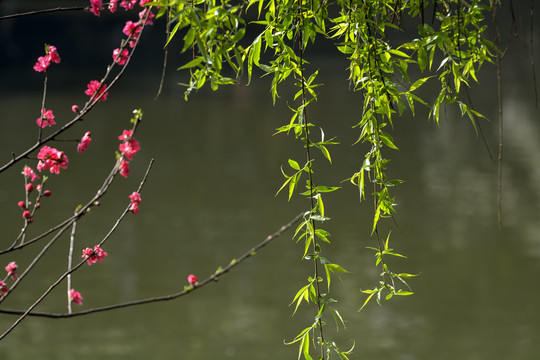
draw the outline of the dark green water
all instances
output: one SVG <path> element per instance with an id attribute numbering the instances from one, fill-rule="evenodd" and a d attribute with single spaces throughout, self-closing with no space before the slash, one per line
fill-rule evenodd
<path id="1" fill-rule="evenodd" d="M 389 222 L 383 227 L 384 232 L 392 231 L 393 248 L 409 257 L 391 262 L 393 270 L 423 274 L 410 282 L 416 294 L 357 312 L 365 298 L 360 289 L 375 287 L 379 272 L 367 247 L 375 244 L 370 235 L 370 202 L 359 204 L 357 190 L 347 182 L 342 182 L 360 167 L 366 147 L 352 145 L 358 134 L 350 128 L 358 120 L 360 96 L 348 92 L 344 72 L 336 70 L 336 58 L 319 58 L 324 86 L 320 91 L 321 100 L 310 109 L 310 120 L 324 128 L 327 137 L 338 136 L 331 167 L 317 154 L 315 177 L 319 183 L 344 186 L 340 191 L 325 198 L 333 244 L 326 251 L 329 258 L 353 272 L 332 285 L 348 327 L 335 332 L 329 318 L 328 332 L 344 349 L 356 343 L 353 359 L 537 359 L 540 340 L 540 322 L 538 276 L 540 272 L 540 173 L 540 128 L 530 81 L 530 70 L 518 59 L 509 58 L 505 71 L 505 145 L 503 199 L 503 230 L 497 230 L 496 167 L 468 121 L 450 107 L 439 125 L 428 122 L 423 113 L 397 120 L 392 133 L 401 151 L 389 153 L 392 176 L 406 180 L 396 191 L 398 228 Z M 92 195 L 112 165 L 120 132 L 128 127 L 132 109 L 142 107 L 145 115 L 137 136 L 142 148 L 133 161 L 129 179 L 118 179 L 99 206 L 77 224 L 76 252 L 101 240 L 126 205 L 152 157 L 156 161 L 144 190 L 139 215 L 129 215 L 106 245 L 109 256 L 103 263 L 84 268 L 73 276 L 74 287 L 84 294 L 83 309 L 178 291 L 192 272 L 202 279 L 252 247 L 308 206 L 308 201 L 297 196 L 289 203 L 284 196 L 274 196 L 282 180 L 279 168 L 290 158 L 303 159 L 302 146 L 290 137 L 272 136 L 274 129 L 288 121 L 290 115 L 284 99 L 273 107 L 266 82 L 196 94 L 186 103 L 174 71 L 161 99 L 152 101 L 160 77 L 156 72 L 140 77 L 130 72 L 114 93 L 65 138 L 77 138 L 90 129 L 94 140 L 85 154 L 76 154 L 75 143 L 59 143 L 70 157 L 70 167 L 60 176 L 49 176 L 48 186 L 54 195 L 44 201 L 31 231 L 37 232 L 70 215 L 74 208 Z M 290 301 L 312 271 L 312 263 L 301 261 L 302 245 L 295 244 L 288 232 L 217 282 L 177 300 L 65 320 L 28 318 L 0 343 L 4 359 L 257 359 L 296 358 L 297 347 L 283 345 L 312 322 L 313 311 L 300 310 L 293 318 Z M 7 92 L 3 84 L 1 99 L 0 159 L 4 162 L 33 142 L 41 98 L 38 77 L 20 80 L 19 86 L 34 86 L 31 91 Z M 66 268 L 68 237 L 64 236 L 2 307 L 25 308 Z M 3 229 L 2 248 L 10 244 L 22 224 L 16 203 L 23 197 L 21 164 L 0 177 L 0 205 Z M 70 78 L 51 76 L 47 106 L 54 109 L 59 125 L 71 118 L 70 105 L 85 101 L 84 88 L 91 74 Z M 493 121 L 481 125 L 492 152 L 496 152 L 495 92 L 490 72 L 480 81 L 488 86 L 471 93 L 477 107 Z M 42 311 L 65 311 L 64 284 L 37 308 Z M 40 246 L 33 246 L 23 252 L 0 256 L 0 265 L 15 259 L 23 268 Z M 16 319 L 11 315 L 0 315 L 0 326 L 3 331 Z"/>

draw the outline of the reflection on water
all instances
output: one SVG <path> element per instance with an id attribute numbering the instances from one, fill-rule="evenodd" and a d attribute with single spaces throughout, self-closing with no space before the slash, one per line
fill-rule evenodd
<path id="1" fill-rule="evenodd" d="M 540 315 L 536 305 L 540 292 L 534 284 L 539 273 L 539 177 L 540 147 L 538 111 L 508 94 L 505 104 L 504 230 L 496 231 L 496 168 L 469 123 L 449 110 L 439 127 L 420 118 L 397 120 L 394 133 L 401 151 L 390 153 L 392 174 L 407 181 L 397 191 L 399 229 L 389 225 L 396 249 L 409 255 L 408 261 L 394 261 L 396 270 L 423 274 L 411 282 L 417 294 L 357 313 L 364 298 L 359 289 L 370 288 L 378 280 L 371 253 L 364 248 L 369 245 L 370 205 L 358 203 L 357 190 L 343 182 L 341 192 L 327 198 L 327 210 L 333 219 L 328 225 L 334 243 L 328 255 L 354 273 L 333 284 L 342 311 L 348 327 L 334 334 L 344 349 L 356 340 L 355 358 L 406 359 L 535 359 L 540 338 Z M 35 225 L 67 217 L 75 206 L 89 198 L 106 173 L 103 164 L 114 164 L 115 135 L 128 125 L 131 109 L 141 106 L 146 114 L 138 136 L 142 149 L 133 163 L 130 179 L 118 179 L 101 206 L 78 223 L 77 248 L 93 244 L 107 233 L 152 157 L 157 161 L 144 190 L 140 215 L 128 217 L 107 246 L 108 260 L 74 274 L 74 281 L 85 296 L 84 308 L 177 291 L 191 272 L 203 277 L 260 241 L 308 205 L 299 197 L 289 204 L 283 196 L 273 197 L 282 179 L 278 168 L 292 155 L 302 156 L 302 148 L 292 139 L 270 134 L 291 115 L 282 102 L 274 109 L 265 88 L 227 88 L 216 94 L 197 93 L 187 104 L 181 100 L 181 90 L 173 86 L 157 103 L 134 95 L 125 85 L 110 101 L 92 113 L 75 134 L 91 129 L 94 141 L 84 156 L 69 150 L 70 168 L 63 177 L 51 176 L 49 185 L 55 194 L 43 206 Z M 5 340 L 2 347 L 5 359 L 214 359 L 219 358 L 254 359 L 294 358 L 297 350 L 282 344 L 311 322 L 311 313 L 301 310 L 293 319 L 289 302 L 310 273 L 311 264 L 300 262 L 301 249 L 287 234 L 217 282 L 180 300 L 68 320 L 28 319 Z M 323 124 L 327 137 L 336 136 L 342 144 L 335 149 L 334 165 L 328 166 L 318 158 L 318 174 L 329 185 L 338 185 L 360 166 L 364 150 L 361 145 L 350 147 L 356 135 L 349 129 L 358 113 L 357 95 L 346 93 L 347 84 L 334 80 L 343 76 L 328 72 L 320 103 L 314 104 L 310 121 Z M 22 104 L 40 104 L 40 95 L 21 93 L 1 98 L 3 129 L 0 148 L 3 160 L 26 145 L 23 141 L 36 118 L 34 108 Z M 37 289 L 42 289 L 66 267 L 55 259 L 65 259 L 67 239 L 63 240 L 39 266 L 36 275 L 5 306 L 29 305 Z M 1 179 L 0 201 L 2 218 L 9 224 L 20 221 L 16 206 L 21 194 L 10 191 L 19 180 L 18 168 Z M 58 121 L 68 118 L 70 105 L 81 100 L 74 95 L 50 92 L 48 103 L 58 109 Z M 45 311 L 63 311 L 63 287 L 40 307 Z M 494 124 L 483 124 L 490 143 L 496 139 Z M 10 243 L 17 229 L 7 228 L 3 243 Z M 0 324 L 4 329 L 14 318 L 1 315 Z M 15 254 L 21 265 L 28 261 L 24 254 Z M 55 200 L 67 205 L 56 210 Z"/>

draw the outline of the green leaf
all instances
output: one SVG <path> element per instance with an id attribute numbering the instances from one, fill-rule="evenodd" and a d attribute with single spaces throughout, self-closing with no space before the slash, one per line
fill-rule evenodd
<path id="1" fill-rule="evenodd" d="M 262 41 L 261 40 L 261 35 L 263 34 L 261 34 L 253 41 L 252 45 L 254 46 L 252 48 L 253 56 L 252 60 L 255 65 L 259 66 L 260 57 L 261 49 L 261 45 Z"/>
<path id="2" fill-rule="evenodd" d="M 309 353 L 309 332 L 304 335 L 300 346 L 301 352 L 306 360 L 312 360 L 312 358 Z M 299 357 L 300 359 L 300 355 L 299 353 Z"/>
<path id="3" fill-rule="evenodd" d="M 425 47 L 420 45 L 419 49 L 418 50 L 418 63 L 421 71 L 423 72 L 425 69 L 427 65 L 427 53 Z"/>
<path id="4" fill-rule="evenodd" d="M 401 56 L 402 57 L 409 58 L 409 55 L 399 50 L 394 49 L 390 49 L 389 52 L 395 55 Z"/>
<path id="5" fill-rule="evenodd" d="M 410 291 L 405 291 L 400 289 L 401 290 L 399 290 L 393 294 L 395 295 L 402 296 L 407 296 L 412 295 L 415 293 Z"/>
<path id="6" fill-rule="evenodd" d="M 399 277 L 404 278 L 410 278 L 419 276 L 419 274 L 414 274 L 404 273 L 400 273 L 396 275 Z"/>
<path id="7" fill-rule="evenodd" d="M 309 287 L 311 286 L 311 282 L 303 287 L 298 291 L 290 305 L 294 303 L 296 300 L 296 305 L 293 314 L 296 313 L 297 310 L 301 302 L 304 300 L 309 303 Z"/>
<path id="8" fill-rule="evenodd" d="M 425 83 L 425 82 L 431 78 L 432 77 L 424 77 L 414 82 L 411 86 L 409 90 L 411 92 L 415 90 Z"/>
<path id="9" fill-rule="evenodd" d="M 185 69 L 194 67 L 200 64 L 203 60 L 203 58 L 202 57 L 198 57 L 190 61 L 186 64 L 179 68 L 180 69 Z"/>
<path id="10" fill-rule="evenodd" d="M 360 309 L 357 311 L 361 311 L 368 303 L 371 299 L 377 292 L 378 291 L 373 291 L 367 298 L 364 302 Z M 365 290 L 361 292 L 365 292 L 368 290 Z"/>
<path id="11" fill-rule="evenodd" d="M 393 143 L 393 138 L 388 134 L 382 131 L 379 131 L 379 136 L 383 143 L 387 146 L 393 149 L 399 150 L 397 146 Z"/>
<path id="12" fill-rule="evenodd" d="M 329 243 L 331 242 L 328 240 L 328 236 L 331 234 L 324 230 L 319 228 L 315 230 L 315 235 L 321 239 L 322 240 Z"/>
<path id="13" fill-rule="evenodd" d="M 344 328 L 346 327 L 345 324 L 345 322 L 338 310 L 331 308 L 331 312 L 335 322 L 337 330 L 338 328 L 339 330 L 339 324 L 340 322 Z M 339 322 L 338 321 L 339 319 Z"/>
<path id="14" fill-rule="evenodd" d="M 185 52 L 193 43 L 195 38 L 196 31 L 194 27 L 190 27 L 185 36 L 184 37 L 184 45 L 181 51 L 181 52 Z"/>
<path id="15" fill-rule="evenodd" d="M 298 170 L 299 172 L 300 168 L 299 164 L 295 161 L 291 159 L 289 159 L 288 162 L 291 168 L 295 169 L 293 170 Z"/>
<path id="16" fill-rule="evenodd" d="M 331 192 L 335 191 L 341 188 L 342 187 L 338 187 L 320 186 L 316 186 L 314 189 L 315 191 L 320 193 Z"/>

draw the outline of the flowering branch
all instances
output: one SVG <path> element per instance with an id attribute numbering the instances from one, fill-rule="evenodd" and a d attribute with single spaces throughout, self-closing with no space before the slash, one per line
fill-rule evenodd
<path id="1" fill-rule="evenodd" d="M 76 265 L 74 267 L 70 268 L 53 283 L 26 311 L 22 312 L 22 314 L 0 337 L 0 341 L 11 332 L 47 295 L 67 277 L 72 273 L 79 268 L 86 262 L 90 263 L 93 255 L 86 257 Z M 117 220 L 111 229 L 98 245 L 94 249 L 98 248 L 109 239 L 112 234 L 117 228 L 122 219 L 123 219 L 129 210 L 131 203 Z M 138 188 L 139 193 L 145 183 L 154 161 L 152 158 Z M 46 249 L 44 249 L 34 260 L 32 265 L 41 257 Z M 19 279 L 21 278 L 30 270 L 31 266 L 29 266 Z M 69 225 L 65 227 L 65 229 L 69 228 Z M 46 247 L 50 246 L 51 242 Z M 118 167 L 114 168 L 118 170 Z"/>
<path id="2" fill-rule="evenodd" d="M 19 249 L 36 241 L 59 229 L 58 233 L 45 245 L 18 279 L 16 279 L 9 290 L 3 291 L 3 295 L 0 299 L 0 303 L 15 289 L 18 284 L 43 256 L 46 252 L 67 229 L 71 226 L 81 217 L 87 212 L 89 208 L 96 205 L 98 200 L 104 195 L 117 174 L 120 172 L 123 176 L 127 176 L 120 167 L 121 164 L 125 163 L 124 158 L 126 155 L 130 160 L 137 150 L 138 152 L 138 142 L 132 137 L 142 116 L 142 112 L 136 109 L 134 117 L 132 129 L 128 131 L 124 130 L 124 135 L 119 137 L 124 140 L 125 134 L 129 134 L 129 137 L 120 147 L 122 154 L 117 160 L 113 168 L 96 194 L 87 204 L 76 211 L 74 215 L 55 227 L 33 239 L 17 246 L 12 246 L 8 249 L 0 253 L 3 253 Z M 139 192 L 145 182 L 153 162 L 152 159 L 139 187 Z M 130 196 L 131 203 L 121 218 L 123 218 L 128 211 L 132 209 L 133 201 Z M 100 245 L 111 235 L 111 231 Z M 117 224 L 112 228 L 115 229 L 120 221 L 117 221 Z M 126 145 L 128 142 L 137 146 L 131 145 Z M 140 201 L 140 195 L 138 200 Z"/>
<path id="3" fill-rule="evenodd" d="M 273 240 L 285 232 L 310 212 L 302 212 L 295 217 L 285 225 L 281 226 L 279 230 L 270 235 L 264 240 L 252 248 L 237 259 L 233 259 L 226 267 L 222 268 L 221 267 L 204 280 L 187 286 L 181 291 L 172 294 L 130 301 L 71 313 L 59 313 L 37 312 L 31 311 L 36 307 L 32 305 L 31 309 L 25 311 L 21 310 L 4 309 L 0 309 L 0 313 L 17 315 L 53 318 L 65 318 L 84 315 L 99 312 L 128 307 L 150 303 L 172 300 L 183 296 L 195 290 L 218 280 L 223 275 L 253 255 Z M 72 269 L 65 273 L 63 277 L 72 272 L 76 269 Z M 77 268 L 82 264 L 78 264 L 75 268 Z M 1 335 L 0 340 L 5 336 Z M 103 239 L 101 244 L 107 239 Z M 57 282 L 61 282 L 60 278 Z"/>
<path id="4" fill-rule="evenodd" d="M 0 173 L 6 170 L 23 159 L 27 158 L 31 153 L 35 151 L 41 146 L 53 140 L 58 136 L 73 126 L 77 122 L 82 120 L 83 116 L 87 113 L 91 111 L 95 104 L 104 98 L 108 92 L 122 76 L 139 42 L 140 37 L 148 21 L 151 12 L 148 10 L 144 18 L 140 27 L 140 31 L 136 35 L 131 33 L 125 41 L 127 43 L 132 43 L 133 45 L 130 56 L 122 66 L 119 72 L 109 84 L 102 91 L 101 88 L 110 75 L 117 61 L 114 59 L 112 64 L 108 66 L 105 75 L 99 83 L 98 91 L 94 93 L 84 106 L 73 119 L 50 135 L 40 140 L 35 144 L 19 155 L 17 156 L 13 153 L 12 159 L 1 167 L 0 168 Z M 122 49 L 126 46 L 124 45 Z"/>

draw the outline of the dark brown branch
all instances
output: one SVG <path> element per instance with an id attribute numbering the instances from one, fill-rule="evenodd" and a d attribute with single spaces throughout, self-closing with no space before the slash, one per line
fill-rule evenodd
<path id="1" fill-rule="evenodd" d="M 535 108 L 538 108 L 538 94 L 536 82 L 536 75 L 534 59 L 534 50 L 533 41 L 534 35 L 533 31 L 534 17 L 534 13 L 533 0 L 531 0 L 530 3 L 530 56 L 533 79 L 533 82 L 535 98 Z"/>
<path id="2" fill-rule="evenodd" d="M 154 100 L 157 100 L 158 98 L 161 94 L 163 86 L 165 79 L 167 63 L 168 53 L 168 45 L 166 45 L 164 51 L 164 57 L 163 62 L 162 71 L 159 88 Z M 167 10 L 166 36 L 166 39 L 167 43 L 170 37 L 170 32 L 171 12 Z"/>
<path id="3" fill-rule="evenodd" d="M 72 313 L 59 313 L 37 312 L 31 311 L 35 306 L 28 311 L 8 309 L 0 309 L 0 313 L 7 314 L 39 317 L 54 318 L 67 318 L 128 307 L 156 302 L 166 301 L 175 299 L 181 297 L 190 293 L 197 289 L 216 281 L 223 275 L 228 272 L 264 247 L 273 240 L 278 237 L 289 229 L 302 218 L 311 212 L 303 212 L 299 214 L 288 223 L 280 227 L 280 229 L 252 248 L 237 259 L 233 259 L 226 267 L 219 269 L 204 280 L 194 285 L 187 286 L 181 291 L 172 294 L 142 299 L 85 310 Z M 75 268 L 70 271 L 65 273 L 64 278 L 69 273 L 75 270 Z M 81 265 L 79 263 L 76 268 Z"/>
<path id="4" fill-rule="evenodd" d="M 497 4 L 495 3 L 493 7 L 493 18 L 495 37 L 495 44 L 497 48 L 495 61 L 497 77 L 497 87 L 498 109 L 499 126 L 498 127 L 499 136 L 498 147 L 498 171 L 497 178 L 498 182 L 497 189 L 497 213 L 498 225 L 499 231 L 502 227 L 502 171 L 503 163 L 502 165 L 503 157 L 503 120 L 502 97 L 501 70 L 501 54 L 499 49 L 500 45 L 500 37 L 496 19 L 497 11 Z"/>
<path id="5" fill-rule="evenodd" d="M 76 11 L 86 10 L 88 8 L 86 7 L 58 7 L 56 8 L 46 9 L 27 12 L 24 13 L 12 14 L 0 17 L 0 21 L 3 20 L 11 19 L 21 17 L 36 15 L 54 12 Z"/>

